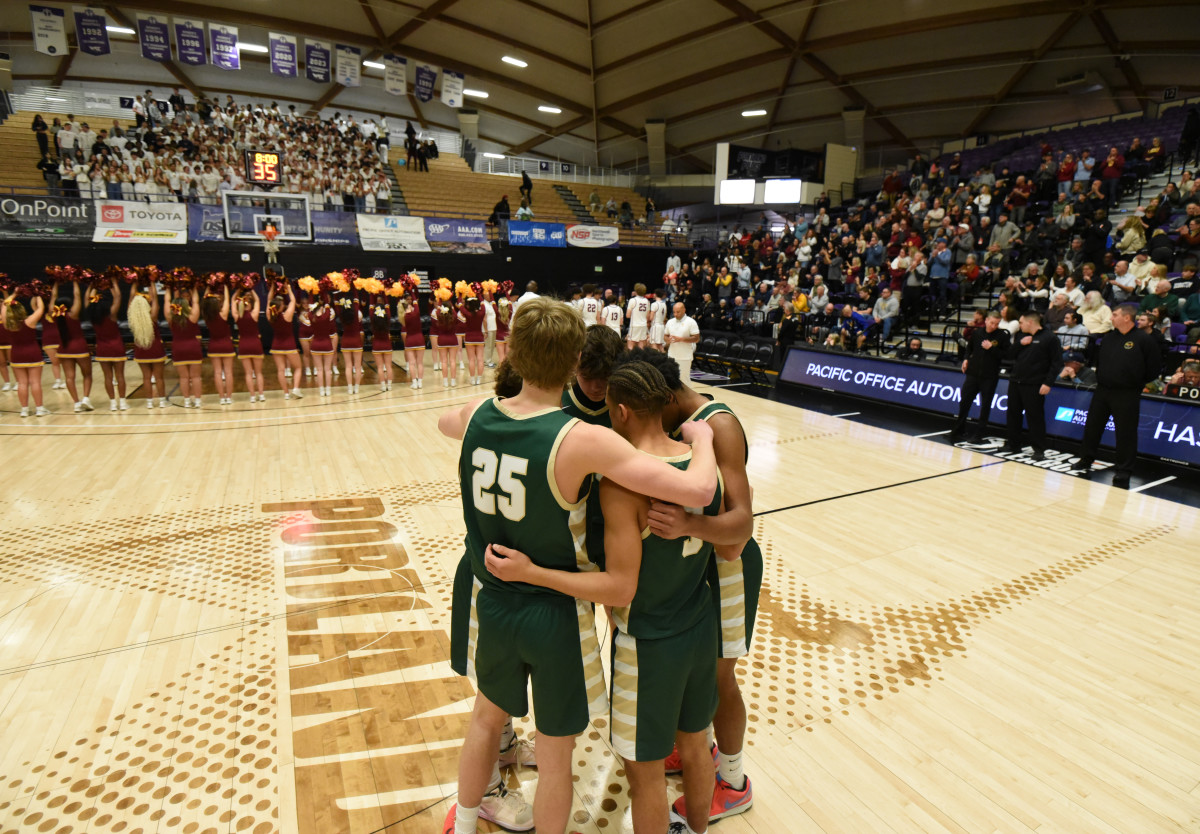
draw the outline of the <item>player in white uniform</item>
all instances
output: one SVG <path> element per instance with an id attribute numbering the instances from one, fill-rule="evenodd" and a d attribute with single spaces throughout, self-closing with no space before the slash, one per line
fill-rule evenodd
<path id="1" fill-rule="evenodd" d="M 595 297 L 596 289 L 593 284 L 587 284 L 582 287 L 583 293 L 579 308 L 584 320 L 586 326 L 590 327 L 599 323 L 601 310 L 603 305 L 599 299 Z"/>
<path id="2" fill-rule="evenodd" d="M 614 297 L 609 304 L 602 309 L 600 316 L 600 323 L 611 328 L 620 336 L 622 332 L 623 315 L 621 310 Z"/>
<path id="3" fill-rule="evenodd" d="M 650 302 L 645 298 L 646 286 L 642 283 L 636 283 L 633 288 L 633 294 L 628 303 L 626 312 L 629 322 L 629 330 L 627 340 L 627 348 L 632 349 L 639 347 L 646 347 L 648 336 L 648 318 L 650 310 Z"/>
<path id="4" fill-rule="evenodd" d="M 652 349 L 665 351 L 665 327 L 667 312 L 667 304 L 665 300 L 651 295 L 650 316 L 649 342 Z"/>

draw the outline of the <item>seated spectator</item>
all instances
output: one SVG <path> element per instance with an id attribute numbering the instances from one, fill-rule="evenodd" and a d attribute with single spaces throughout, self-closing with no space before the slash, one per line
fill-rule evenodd
<path id="1" fill-rule="evenodd" d="M 999 326 L 1008 332 L 1010 337 L 1015 336 L 1020 327 L 1020 320 L 1022 312 L 1017 306 L 1010 304 L 1004 306 L 1001 311 L 1002 320 Z"/>
<path id="2" fill-rule="evenodd" d="M 1080 315 L 1075 310 L 1068 310 L 1066 314 L 1064 324 L 1054 330 L 1065 354 L 1078 354 L 1078 358 L 1082 360 L 1087 349 L 1090 336 L 1090 331 L 1082 324 Z"/>
<path id="3" fill-rule="evenodd" d="M 854 310 L 850 304 L 842 306 L 836 328 L 827 337 L 825 343 L 826 347 L 839 347 L 843 350 L 861 350 L 866 340 L 866 330 L 871 323 L 871 319 Z"/>
<path id="4" fill-rule="evenodd" d="M 893 327 L 899 315 L 900 307 L 898 300 L 894 297 L 890 287 L 885 286 L 880 289 L 879 296 L 875 303 L 871 314 L 874 321 L 881 329 L 881 336 L 884 341 L 890 340 Z"/>
<path id="5" fill-rule="evenodd" d="M 921 338 L 913 337 L 897 350 L 897 358 L 902 360 L 918 362 L 925 362 L 927 358 L 926 353 L 923 348 L 923 344 Z"/>
<path id="6" fill-rule="evenodd" d="M 815 312 L 809 314 L 806 321 L 807 332 L 807 341 L 811 344 L 823 344 L 829 334 L 838 324 L 838 315 L 834 304 L 829 302 Z"/>
<path id="7" fill-rule="evenodd" d="M 1158 281 L 1154 288 L 1154 292 L 1144 297 L 1139 307 L 1139 312 L 1153 312 L 1159 320 L 1168 319 L 1173 322 L 1180 320 L 1180 303 L 1178 297 L 1171 292 L 1171 281 L 1163 279 Z"/>
<path id="8" fill-rule="evenodd" d="M 598 213 L 601 209 L 601 203 L 599 195 L 595 188 L 593 188 L 588 197 L 589 209 L 592 213 Z"/>
<path id="9" fill-rule="evenodd" d="M 1129 272 L 1129 265 L 1127 261 L 1122 260 L 1115 263 L 1113 275 L 1109 283 L 1112 293 L 1113 304 L 1120 304 L 1135 301 L 1138 290 L 1137 278 Z"/>
<path id="10" fill-rule="evenodd" d="M 1136 328 L 1151 336 L 1159 347 L 1163 357 L 1165 359 L 1170 349 L 1170 343 L 1162 331 L 1162 324 L 1156 313 L 1152 311 L 1145 312 L 1139 311 L 1136 320 Z"/>
<path id="11" fill-rule="evenodd" d="M 516 220 L 529 221 L 534 219 L 534 214 L 530 206 L 527 198 L 522 198 L 516 216 Z"/>
<path id="12" fill-rule="evenodd" d="M 1068 358 L 1064 357 L 1064 363 L 1063 368 L 1058 377 L 1058 383 L 1083 387 L 1094 387 L 1097 383 L 1097 375 L 1087 364 L 1080 359 L 1074 358 Z"/>
<path id="13" fill-rule="evenodd" d="M 1146 248 L 1147 244 L 1147 232 L 1140 217 L 1130 216 L 1120 222 L 1113 233 L 1124 232 L 1115 248 L 1123 255 L 1128 257 Z"/>
<path id="14" fill-rule="evenodd" d="M 1068 314 L 1075 309 L 1070 305 L 1066 292 L 1061 290 L 1055 293 L 1045 311 L 1043 318 L 1044 327 L 1052 332 L 1056 332 L 1065 322 Z"/>
<path id="15" fill-rule="evenodd" d="M 604 209 L 608 218 L 616 218 L 618 215 L 618 207 L 615 198 L 611 197 L 606 201 Z"/>
<path id="16" fill-rule="evenodd" d="M 1173 386 L 1183 386 L 1189 388 L 1200 388 L 1200 361 L 1189 359 L 1182 363 L 1178 371 L 1167 379 L 1168 385 Z M 1169 388 L 1166 393 L 1169 395 L 1184 396 L 1176 387 L 1175 391 Z"/>
<path id="17" fill-rule="evenodd" d="M 1096 335 L 1105 333 L 1113 329 L 1111 310 L 1104 302 L 1100 292 L 1094 290 L 1087 293 L 1084 301 L 1079 309 L 1082 323 L 1091 334 Z"/>

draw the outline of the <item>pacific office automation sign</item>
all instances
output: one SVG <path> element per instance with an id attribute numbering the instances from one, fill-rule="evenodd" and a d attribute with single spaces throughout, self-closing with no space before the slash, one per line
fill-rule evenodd
<path id="1" fill-rule="evenodd" d="M 184 244 L 187 240 L 187 208 L 184 204 L 168 202 L 149 203 L 132 201 L 108 201 L 96 200 L 95 205 L 96 226 L 93 237 L 93 242 L 102 243 Z"/>
<path id="2" fill-rule="evenodd" d="M 780 381 L 823 389 L 955 416 L 959 409 L 962 375 L 956 366 L 918 365 L 801 348 L 791 348 L 780 375 Z M 1200 467 L 1200 408 L 1183 401 L 1143 397 L 1139 428 L 1139 453 Z M 1052 436 L 1078 441 L 1082 438 L 1092 391 L 1055 385 L 1046 399 L 1047 432 Z M 993 399 L 991 422 L 1004 426 L 1007 413 L 1008 379 L 1001 378 Z M 1102 442 L 1108 448 L 1114 445 L 1113 425 L 1109 420 Z M 978 418 L 979 406 L 977 400 L 969 411 L 972 418 Z"/>
<path id="3" fill-rule="evenodd" d="M 51 197 L 12 196 L 0 198 L 0 241 L 34 241 L 53 243 L 66 240 L 88 241 L 92 239 L 93 229 L 93 207 L 91 203 Z"/>

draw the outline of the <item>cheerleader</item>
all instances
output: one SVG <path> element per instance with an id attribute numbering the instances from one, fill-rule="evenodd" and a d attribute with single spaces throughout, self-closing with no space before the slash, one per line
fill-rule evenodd
<path id="1" fill-rule="evenodd" d="M 77 280 L 73 284 L 73 297 L 71 307 L 61 314 L 56 311 L 55 321 L 58 326 L 60 338 L 59 360 L 62 364 L 66 386 L 73 401 L 75 412 L 93 411 L 94 407 L 90 402 L 90 393 L 92 386 L 92 369 L 91 356 L 79 319 L 82 309 L 82 293 Z M 79 398 L 76 383 L 76 371 L 77 367 L 81 373 L 83 381 L 83 397 Z"/>
<path id="2" fill-rule="evenodd" d="M 443 380 L 443 387 L 455 387 L 457 383 L 456 365 L 459 346 L 458 337 L 455 332 L 456 315 L 450 301 L 451 291 L 448 287 L 435 290 L 435 296 L 437 303 L 432 312 L 431 319 L 431 338 L 436 327 L 436 343 Z"/>
<path id="3" fill-rule="evenodd" d="M 165 301 L 169 311 L 168 323 L 172 334 L 171 359 L 179 374 L 181 391 L 184 396 L 184 408 L 201 408 L 201 364 L 202 360 L 201 335 L 198 323 L 201 311 L 198 288 L 192 287 L 189 292 L 181 291 L 177 301 L 173 301 L 172 289 L 167 287 Z"/>
<path id="4" fill-rule="evenodd" d="M 381 391 L 390 391 L 393 379 L 392 347 L 390 328 L 390 312 L 386 297 L 380 297 L 369 305 L 369 319 L 372 337 L 372 349 L 377 377 Z"/>
<path id="5" fill-rule="evenodd" d="M 146 294 L 135 291 L 127 309 L 127 316 L 134 343 L 134 359 L 141 370 L 146 388 L 146 398 L 147 408 L 154 408 L 156 395 L 159 408 L 164 410 L 168 405 L 165 389 L 165 372 L 166 354 L 159 330 L 159 306 L 157 293 L 152 282 Z"/>
<path id="6" fill-rule="evenodd" d="M 310 310 L 301 314 L 301 324 L 307 319 L 312 331 L 311 350 L 315 363 L 315 376 L 318 384 L 320 396 L 331 396 L 332 368 L 334 361 L 335 349 L 333 337 L 336 327 L 336 321 L 333 309 L 323 296 Z"/>
<path id="7" fill-rule="evenodd" d="M 272 329 L 272 342 L 270 351 L 276 367 L 280 388 L 284 393 L 285 400 L 302 398 L 300 387 L 302 381 L 301 362 L 296 345 L 296 337 L 293 330 L 293 319 L 295 315 L 297 303 L 290 282 L 287 286 L 287 301 L 275 294 L 275 287 L 273 283 L 268 293 L 268 321 Z M 292 376 L 294 386 L 289 392 L 288 375 Z"/>
<path id="8" fill-rule="evenodd" d="M 478 385 L 482 382 L 483 368 L 483 354 L 485 343 L 485 336 L 483 330 L 485 315 L 478 297 L 468 297 L 459 315 L 464 328 L 464 338 L 467 362 L 472 385 Z"/>
<path id="9" fill-rule="evenodd" d="M 341 348 L 347 369 L 348 382 L 347 380 L 348 394 L 358 394 L 362 376 L 363 347 L 362 316 L 360 310 L 360 303 L 358 299 L 343 298 L 339 300 L 340 310 L 338 314 L 342 327 Z"/>
<path id="10" fill-rule="evenodd" d="M 14 376 L 10 378 L 9 359 L 12 347 L 12 339 L 11 334 L 6 327 L 0 326 L 0 376 L 4 380 L 2 391 L 7 392 L 19 389 Z"/>
<path id="11" fill-rule="evenodd" d="M 306 293 L 299 303 L 299 341 L 301 353 L 301 363 L 304 368 L 304 376 L 310 378 L 314 376 L 314 361 L 310 347 L 312 336 L 312 326 L 306 323 L 306 315 L 312 306 L 311 300 Z"/>
<path id="12" fill-rule="evenodd" d="M 466 332 L 464 300 L 460 298 L 455 308 L 455 315 L 453 324 L 453 328 L 457 341 L 458 351 L 455 353 L 458 358 L 457 369 L 461 371 L 466 369 L 465 362 L 465 353 L 464 349 Z"/>
<path id="13" fill-rule="evenodd" d="M 661 352 L 665 351 L 665 328 L 667 313 L 667 301 L 652 294 L 647 296 L 651 301 L 650 310 L 651 324 L 649 334 L 650 347 Z"/>
<path id="14" fill-rule="evenodd" d="M 258 325 L 261 308 L 260 298 L 256 291 L 239 289 L 234 296 L 232 304 L 232 313 L 236 321 L 238 334 L 237 353 L 242 363 L 247 390 L 250 394 L 250 402 L 265 402 L 263 370 L 263 349 Z"/>
<path id="15" fill-rule="evenodd" d="M 120 286 L 114 282 L 106 292 L 90 291 L 87 315 L 94 328 L 95 338 L 95 360 L 100 363 L 103 372 L 105 389 L 110 402 L 110 411 L 127 410 L 125 368 L 127 359 L 123 339 L 117 321 L 121 300 Z"/>
<path id="16" fill-rule="evenodd" d="M 52 390 L 64 389 L 66 387 L 61 377 L 62 373 L 58 355 L 61 339 L 55 317 L 60 309 L 65 313 L 66 305 L 57 305 L 58 282 L 54 282 L 49 297 L 49 302 L 45 305 L 44 315 L 41 321 L 41 331 L 42 349 L 51 362 L 52 372 L 54 379 Z"/>
<path id="17" fill-rule="evenodd" d="M 208 342 L 208 357 L 211 362 L 220 405 L 231 405 L 233 401 L 233 362 L 235 355 L 229 322 L 230 304 L 229 289 L 227 285 L 222 288 L 222 295 L 206 294 L 202 308 L 209 335 Z"/>
<path id="18" fill-rule="evenodd" d="M 495 338 L 496 358 L 497 365 L 505 361 L 507 354 L 507 337 L 509 333 L 513 308 L 512 299 L 502 296 L 496 307 L 496 334 Z"/>
<path id="19" fill-rule="evenodd" d="M 402 297 L 398 304 L 398 311 L 402 317 L 404 333 L 404 352 L 411 382 L 410 387 L 414 389 L 421 389 L 423 385 L 425 339 L 422 329 L 421 315 L 416 290 L 414 289 Z M 431 335 L 435 326 L 431 322 Z"/>
<path id="20" fill-rule="evenodd" d="M 19 402 L 21 407 L 20 415 L 23 419 L 29 416 L 29 398 L 32 391 L 37 417 L 45 416 L 49 413 L 43 406 L 41 378 L 43 362 L 42 352 L 38 342 L 36 328 L 44 313 L 44 302 L 38 295 L 32 297 L 32 313 L 27 316 L 24 305 L 15 299 L 15 291 L 5 298 L 3 328 L 7 336 L 11 354 L 8 358 L 16 379 Z"/>

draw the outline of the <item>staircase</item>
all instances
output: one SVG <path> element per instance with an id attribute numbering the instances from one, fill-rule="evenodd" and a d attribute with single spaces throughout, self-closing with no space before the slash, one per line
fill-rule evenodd
<path id="1" fill-rule="evenodd" d="M 553 187 L 571 211 L 579 223 L 590 225 L 596 225 L 596 222 L 587 208 L 583 205 L 575 194 L 570 189 L 563 185 L 554 184 Z"/>
<path id="2" fill-rule="evenodd" d="M 392 165 L 388 163 L 385 167 L 387 176 L 391 185 L 391 192 L 390 213 L 393 215 L 410 216 L 410 211 Z"/>

